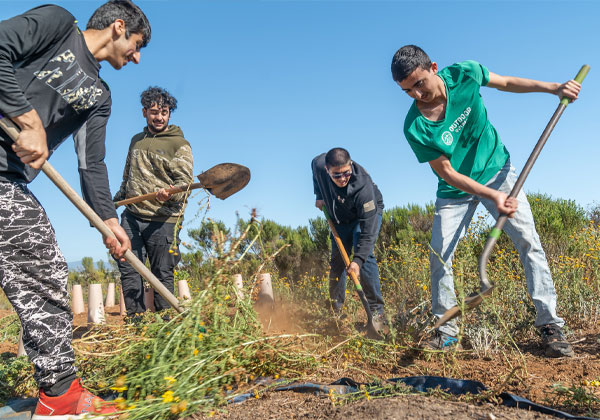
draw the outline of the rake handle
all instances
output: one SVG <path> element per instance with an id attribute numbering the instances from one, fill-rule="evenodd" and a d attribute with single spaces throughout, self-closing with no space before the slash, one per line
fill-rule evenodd
<path id="1" fill-rule="evenodd" d="M 152 193 L 145 194 L 115 202 L 115 208 L 125 205 L 136 203 L 148 200 L 155 199 L 158 193 L 157 191 Z M 166 190 L 170 195 L 175 194 L 192 190 L 204 187 L 204 184 L 200 183 L 193 183 L 188 186 L 176 187 L 170 188 Z"/>
<path id="2" fill-rule="evenodd" d="M 116 239 L 115 235 L 112 231 L 94 211 L 72 188 L 53 167 L 47 160 L 41 167 L 42 172 L 55 184 L 74 205 L 103 236 Z M 124 256 L 127 261 L 150 283 L 153 288 L 179 312 L 183 312 L 183 310 L 179 305 L 178 300 L 133 253 L 131 250 L 127 250 Z M 3 116 L 0 116 L 0 126 L 9 136 L 14 142 L 19 134 L 19 129 L 11 120 Z"/>

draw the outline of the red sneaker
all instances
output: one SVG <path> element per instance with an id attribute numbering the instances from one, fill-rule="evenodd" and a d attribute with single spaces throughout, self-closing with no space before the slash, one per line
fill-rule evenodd
<path id="1" fill-rule="evenodd" d="M 88 419 L 88 420 L 99 419 L 108 420 L 107 415 L 118 411 L 115 405 L 107 402 L 91 393 L 82 386 L 79 378 L 74 380 L 65 394 L 55 397 L 47 396 L 44 392 L 40 390 L 40 394 L 36 409 L 31 420 L 65 420 Z"/>

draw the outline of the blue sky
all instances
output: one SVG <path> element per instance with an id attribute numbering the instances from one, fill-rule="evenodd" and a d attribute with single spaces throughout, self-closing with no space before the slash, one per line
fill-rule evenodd
<path id="1" fill-rule="evenodd" d="M 246 218 L 253 207 L 260 215 L 285 225 L 298 226 L 319 215 L 314 203 L 309 161 L 316 155 L 339 145 L 348 149 L 354 159 L 366 168 L 381 190 L 387 207 L 433 201 L 437 182 L 427 164 L 418 164 L 402 133 L 403 120 L 411 101 L 391 79 L 390 62 L 395 50 L 406 44 L 419 44 L 441 68 L 466 59 L 478 60 L 495 73 L 562 82 L 574 77 L 583 63 L 592 66 L 579 99 L 563 115 L 525 184 L 525 191 L 547 193 L 557 198 L 573 199 L 586 208 L 600 201 L 598 180 L 600 71 L 598 21 L 600 1 L 265 1 L 141 0 L 136 3 L 145 11 L 152 25 L 152 41 L 142 52 L 140 65 L 130 64 L 118 72 L 105 63 L 100 74 L 111 86 L 113 101 L 112 116 L 107 129 L 107 163 L 112 191 L 118 190 L 130 138 L 144 127 L 138 94 L 152 84 L 167 88 L 180 103 L 170 122 L 179 125 L 193 146 L 195 175 L 221 162 L 236 162 L 250 167 L 253 179 L 245 189 L 224 201 L 214 199 L 208 216 L 233 225 L 237 213 Z M 511 154 L 514 165 L 519 172 L 559 102 L 549 94 L 514 94 L 481 88 L 490 118 Z M 85 256 L 106 260 L 106 252 L 99 235 L 42 173 L 30 186 L 48 213 L 67 261 L 76 261 Z M 78 192 L 77 165 L 72 140 L 67 140 L 49 161 Z M 82 28 L 101 1 L 55 1 L 76 16 Z M 43 2 L 0 0 L 0 19 L 7 19 Z M 197 226 L 198 196 L 194 196 L 188 208 L 183 231 Z"/>

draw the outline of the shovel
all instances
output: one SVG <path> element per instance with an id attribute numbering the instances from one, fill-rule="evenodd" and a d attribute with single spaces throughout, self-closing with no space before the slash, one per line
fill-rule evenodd
<path id="1" fill-rule="evenodd" d="M 46 175 L 65 195 L 103 236 L 115 238 L 114 234 L 104 222 L 93 210 L 70 186 L 47 160 L 43 165 L 41 169 Z M 180 313 L 184 311 L 179 305 L 177 299 L 130 250 L 127 250 L 124 256 L 127 261 L 138 271 L 163 298 Z M 13 141 L 18 137 L 19 129 L 11 120 L 0 115 L 0 126 L 9 136 Z"/>
<path id="2" fill-rule="evenodd" d="M 484 248 L 479 258 L 478 266 L 480 277 L 480 291 L 473 293 L 464 299 L 464 309 L 471 309 L 477 306 L 482 302 L 484 297 L 490 295 L 494 286 L 489 280 L 487 274 L 487 263 L 492 250 L 501 233 L 503 227 L 508 217 L 506 214 L 500 214 L 494 227 L 488 235 Z M 516 197 L 520 191 L 530 171 L 556 124 L 564 111 L 570 102 L 569 98 L 562 98 L 559 105 L 550 120 L 533 150 L 514 186 L 508 197 Z M 433 327 L 438 328 L 447 322 L 461 314 L 462 310 L 460 306 L 454 306 L 445 312 L 439 319 Z M 587 65 L 583 65 L 574 80 L 581 84 L 591 68 Z"/>
<path id="3" fill-rule="evenodd" d="M 354 272 L 347 271 L 350 265 L 350 261 L 343 244 L 328 213 L 326 208 L 323 206 L 322 210 L 328 223 L 340 253 L 342 256 L 346 267 L 346 271 L 352 279 L 359 297 L 367 314 L 367 337 L 377 340 L 382 340 L 383 338 L 373 323 L 373 316 L 364 292 L 358 278 Z"/>
<path id="4" fill-rule="evenodd" d="M 200 182 L 191 184 L 187 186 L 174 187 L 166 190 L 170 194 L 174 194 L 188 191 L 200 188 L 205 188 L 216 197 L 220 199 L 224 199 L 243 189 L 248 183 L 250 179 L 250 171 L 247 167 L 233 163 L 223 163 L 215 166 L 197 176 Z M 155 199 L 158 192 L 154 192 L 122 200 L 115 203 L 115 207 Z"/>

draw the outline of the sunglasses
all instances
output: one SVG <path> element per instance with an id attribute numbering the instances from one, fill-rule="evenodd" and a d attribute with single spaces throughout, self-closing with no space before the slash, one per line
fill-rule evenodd
<path id="1" fill-rule="evenodd" d="M 346 178 L 351 176 L 352 174 L 352 170 L 349 170 L 344 172 L 338 173 L 331 173 L 329 174 L 331 178 L 336 179 Z"/>

